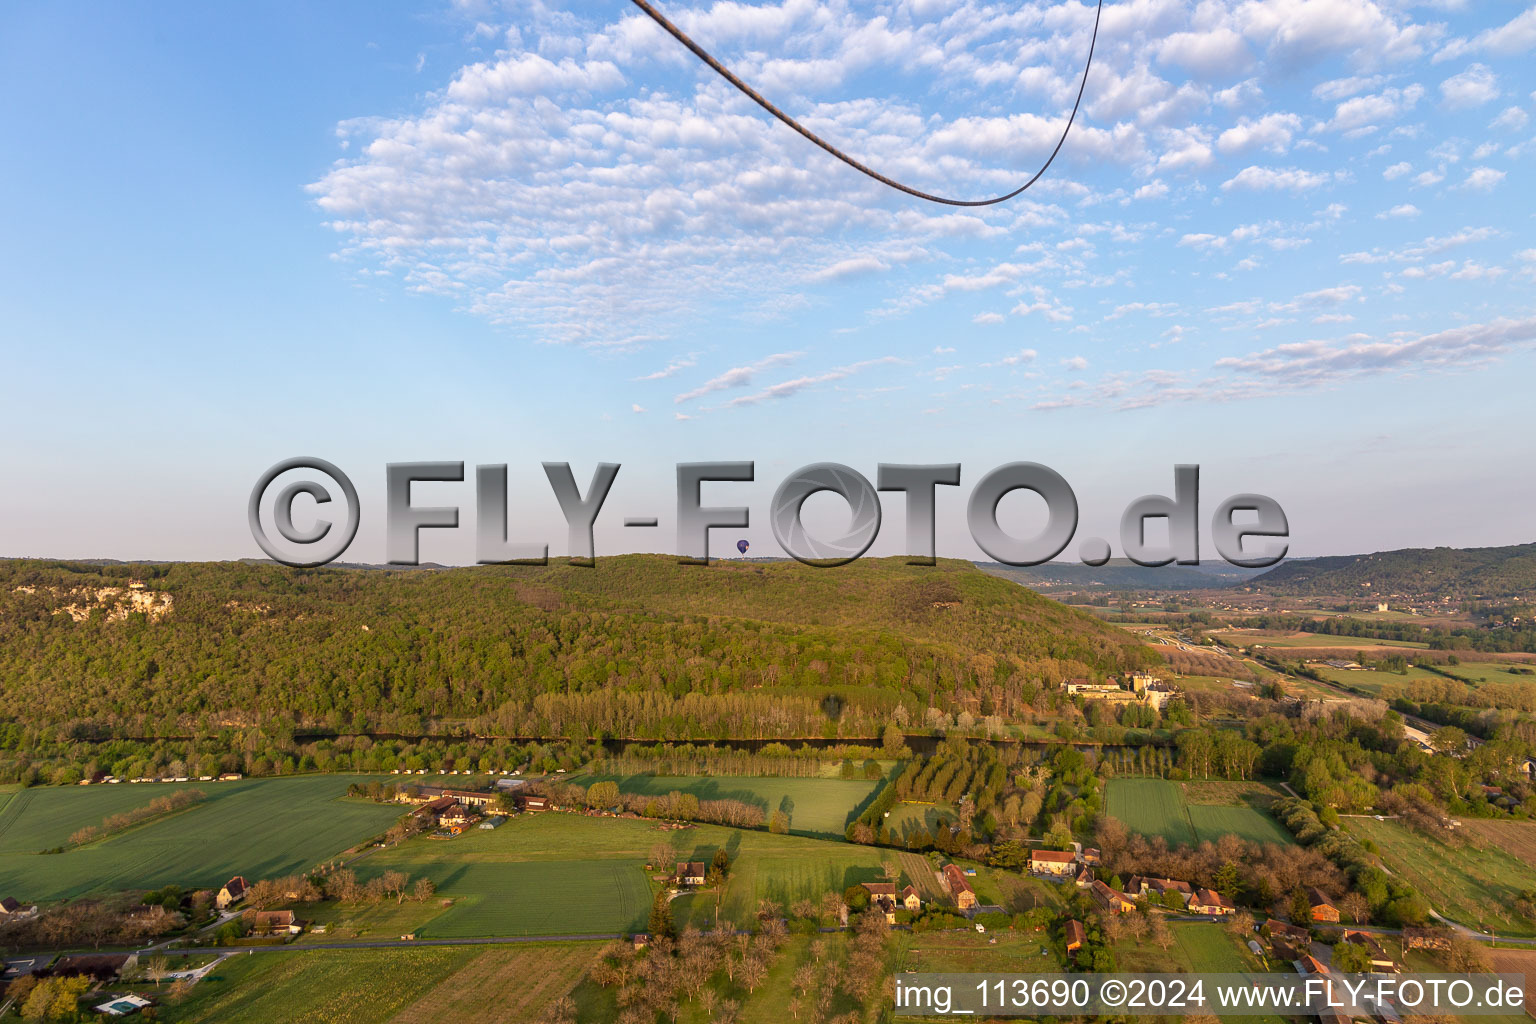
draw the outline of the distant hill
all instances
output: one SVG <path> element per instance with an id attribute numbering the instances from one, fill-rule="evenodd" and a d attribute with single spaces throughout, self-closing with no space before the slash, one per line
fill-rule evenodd
<path id="1" fill-rule="evenodd" d="M 957 560 L 913 568 L 900 559 L 869 559 L 827 570 L 789 562 L 719 562 L 707 567 L 681 565 L 672 557 L 634 555 L 601 559 L 597 567 L 477 567 L 436 570 L 300 569 L 250 562 L 115 565 L 17 560 L 0 562 L 0 723 L 63 725 L 95 738 L 273 722 L 274 728 L 411 733 L 447 721 L 502 735 L 557 735 L 579 727 L 621 736 L 820 735 L 830 728 L 880 729 L 899 702 L 917 717 L 934 701 L 967 696 L 977 713 L 1011 706 L 1029 686 L 1074 676 L 1118 672 L 1155 661 L 1157 656 L 1125 632 Z"/>
<path id="2" fill-rule="evenodd" d="M 1101 588 L 1105 590 L 1126 590 L 1149 591 L 1212 589 L 1250 580 L 1265 570 L 1242 569 L 1220 561 L 1206 562 L 1198 566 L 1177 566 L 1144 567 L 1125 559 L 1112 559 L 1102 566 L 1094 567 L 1078 563 L 1052 563 L 1031 567 L 1015 567 L 994 563 L 977 563 L 982 570 L 1034 589 L 1069 588 Z"/>
<path id="3" fill-rule="evenodd" d="M 1405 595 L 1437 597 L 1504 599 L 1536 597 L 1536 543 L 1510 546 L 1464 549 L 1441 547 L 1427 549 L 1417 548 L 1358 555 L 1325 557 L 1287 562 L 1253 579 L 1249 585 L 1267 590 L 1297 595 Z"/>

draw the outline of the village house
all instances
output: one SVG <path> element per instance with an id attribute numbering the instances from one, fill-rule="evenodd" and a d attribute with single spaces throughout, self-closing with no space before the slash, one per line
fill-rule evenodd
<path id="1" fill-rule="evenodd" d="M 439 796 L 428 801 L 411 812 L 413 816 L 426 827 L 430 827 L 438 823 L 442 815 L 457 804 L 456 800 L 448 796 Z"/>
<path id="2" fill-rule="evenodd" d="M 1395 973 L 1398 969 L 1398 965 L 1387 953 L 1374 936 L 1364 932 L 1350 930 L 1345 932 L 1343 941 L 1359 946 L 1365 949 L 1370 958 L 1371 967 L 1377 971 Z"/>
<path id="3" fill-rule="evenodd" d="M 1125 913 L 1135 910 L 1135 902 L 1125 895 L 1112 889 L 1102 880 L 1094 882 L 1090 888 L 1090 894 L 1099 905 L 1115 913 Z"/>
<path id="4" fill-rule="evenodd" d="M 247 888 L 244 876 L 235 876 L 225 883 L 217 893 L 215 902 L 219 910 L 224 910 L 243 899 Z"/>
<path id="5" fill-rule="evenodd" d="M 1336 923 L 1340 922 L 1340 912 L 1320 889 L 1312 886 L 1307 893 L 1311 909 L 1311 917 L 1313 921 Z"/>
<path id="6" fill-rule="evenodd" d="M 303 924 L 297 920 L 292 910 L 277 910 L 275 911 L 248 911 L 245 916 L 254 933 L 260 935 L 286 934 L 297 935 L 302 932 Z"/>
<path id="7" fill-rule="evenodd" d="M 958 908 L 963 911 L 973 908 L 979 902 L 963 871 L 956 865 L 952 863 L 944 865 L 943 874 L 944 882 L 955 901 Z"/>
<path id="8" fill-rule="evenodd" d="M 1217 916 L 1225 916 L 1235 913 L 1237 908 L 1229 898 L 1213 890 L 1205 889 L 1197 889 L 1189 901 L 1187 906 L 1190 913 Z"/>
<path id="9" fill-rule="evenodd" d="M 1085 865 L 1096 866 L 1100 864 L 1101 860 L 1101 852 L 1099 848 L 1093 847 L 1087 847 L 1082 850 L 1081 860 Z"/>
<path id="10" fill-rule="evenodd" d="M 680 886 L 688 886 L 697 887 L 705 884 L 706 874 L 705 864 L 701 861 L 677 862 L 674 880 Z"/>
<path id="11" fill-rule="evenodd" d="M 71 977 L 86 976 L 101 984 L 109 984 L 119 978 L 123 973 L 137 968 L 139 961 L 137 954 L 74 954 L 62 956 L 52 965 L 52 973 L 59 977 Z"/>
<path id="12" fill-rule="evenodd" d="M 1079 888 L 1088 888 L 1094 880 L 1094 875 L 1092 869 L 1085 865 L 1077 874 L 1075 880 L 1075 886 Z"/>
<path id="13" fill-rule="evenodd" d="M 895 924 L 895 912 L 899 905 L 896 896 L 896 889 L 894 883 L 886 882 L 866 882 L 860 884 L 869 893 L 871 906 L 876 907 L 883 911 L 888 924 Z"/>
<path id="14" fill-rule="evenodd" d="M 439 815 L 439 821 L 442 825 L 462 828 L 479 819 L 480 815 L 472 808 L 455 801 Z"/>
<path id="15" fill-rule="evenodd" d="M 1307 928 L 1274 919 L 1270 919 L 1265 923 L 1264 928 L 1272 938 L 1282 938 L 1294 944 L 1298 944 L 1304 947 L 1311 942 L 1311 933 Z"/>
<path id="16" fill-rule="evenodd" d="M 1161 902 L 1167 893 L 1172 892 L 1177 893 L 1181 903 L 1188 905 L 1194 894 L 1193 887 L 1188 883 L 1171 879 L 1136 876 L 1132 876 L 1125 888 L 1126 894 L 1133 897 L 1145 897 L 1155 899 Z"/>
<path id="17" fill-rule="evenodd" d="M 499 794 L 492 792 L 432 786 L 419 786 L 415 798 L 402 794 L 401 799 L 406 802 L 431 801 L 445 797 L 451 798 L 461 804 L 471 807 L 488 807 L 499 798 Z"/>
<path id="18" fill-rule="evenodd" d="M 1076 853 L 1066 851 L 1032 850 L 1030 854 L 1030 870 L 1037 874 L 1059 876 L 1075 874 Z"/>
<path id="19" fill-rule="evenodd" d="M 1086 940 L 1086 928 L 1081 922 L 1074 919 L 1068 921 L 1065 927 L 1065 950 L 1068 955 L 1073 955 L 1081 949 Z"/>
<path id="20" fill-rule="evenodd" d="M 920 894 L 912 885 L 907 885 L 898 895 L 903 906 L 909 911 L 915 914 L 922 910 L 922 900 Z"/>

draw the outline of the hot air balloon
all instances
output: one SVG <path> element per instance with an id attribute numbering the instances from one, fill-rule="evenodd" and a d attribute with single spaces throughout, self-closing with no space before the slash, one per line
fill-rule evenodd
<path id="1" fill-rule="evenodd" d="M 744 539 L 738 541 L 737 548 L 739 553 L 744 556 L 749 549 L 750 545 L 748 541 Z"/>

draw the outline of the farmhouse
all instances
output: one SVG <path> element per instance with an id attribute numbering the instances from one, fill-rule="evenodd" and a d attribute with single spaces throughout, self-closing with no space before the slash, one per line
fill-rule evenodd
<path id="1" fill-rule="evenodd" d="M 139 962 L 136 954 L 75 954 L 60 957 L 54 964 L 52 970 L 55 976 L 64 977 L 87 976 L 100 983 L 109 983 L 117 978 L 125 971 L 135 968 Z"/>
<path id="2" fill-rule="evenodd" d="M 438 796 L 421 805 L 412 812 L 413 817 L 429 825 L 440 820 L 441 817 L 458 803 L 452 796 Z"/>
<path id="3" fill-rule="evenodd" d="M 963 911 L 977 906 L 978 900 L 963 872 L 956 864 L 945 864 L 943 871 L 943 879 L 946 886 L 955 900 L 957 907 Z"/>
<path id="4" fill-rule="evenodd" d="M 1099 905 L 1115 913 L 1125 913 L 1135 909 L 1135 903 L 1124 894 L 1113 890 L 1104 881 L 1095 881 L 1090 888 L 1090 894 Z"/>
<path id="5" fill-rule="evenodd" d="M 478 819 L 480 815 L 473 809 L 459 802 L 454 802 L 438 816 L 440 823 L 447 826 L 456 826 L 463 827 Z"/>
<path id="6" fill-rule="evenodd" d="M 1075 874 L 1076 853 L 1065 851 L 1032 850 L 1030 856 L 1030 868 L 1033 873 L 1057 876 Z"/>
<path id="7" fill-rule="evenodd" d="M 706 870 L 703 861 L 692 861 L 690 862 L 678 862 L 674 878 L 677 884 L 681 886 L 701 886 L 705 884 Z"/>
<path id="8" fill-rule="evenodd" d="M 1311 941 L 1311 932 L 1306 928 L 1271 918 L 1264 926 L 1272 938 L 1282 938 L 1294 943 L 1305 945 Z"/>
<path id="9" fill-rule="evenodd" d="M 1101 852 L 1099 848 L 1091 847 L 1087 847 L 1082 850 L 1081 859 L 1084 864 L 1089 865 L 1098 865 L 1101 861 Z"/>
<path id="10" fill-rule="evenodd" d="M 451 798 L 464 806 L 473 807 L 487 807 L 497 799 L 498 794 L 484 791 L 428 786 L 421 786 L 418 798 L 429 801 L 444 797 Z"/>
<path id="11" fill-rule="evenodd" d="M 266 935 L 284 933 L 295 935 L 302 933 L 303 924 L 296 919 L 292 910 L 280 910 L 276 911 L 248 911 L 245 916 L 251 925 L 253 933 Z"/>
<path id="12" fill-rule="evenodd" d="M 1336 923 L 1340 921 L 1340 912 L 1320 889 L 1313 887 L 1308 890 L 1308 896 L 1311 908 L 1311 917 L 1313 921 Z"/>
<path id="13" fill-rule="evenodd" d="M 1182 903 L 1187 905 L 1195 893 L 1189 883 L 1170 879 L 1139 876 L 1132 876 L 1125 888 L 1127 895 L 1134 897 L 1151 897 L 1161 901 L 1168 892 L 1177 893 Z"/>
<path id="14" fill-rule="evenodd" d="M 895 912 L 899 905 L 896 896 L 896 891 L 894 883 L 886 882 L 866 882 L 860 884 L 869 893 L 871 906 L 877 907 L 883 911 L 888 923 L 895 923 Z"/>
<path id="15" fill-rule="evenodd" d="M 907 885 L 898 895 L 903 906 L 914 914 L 920 912 L 922 905 L 921 896 L 912 885 Z"/>
<path id="16" fill-rule="evenodd" d="M 1094 879 L 1094 875 L 1092 869 L 1085 865 L 1078 873 L 1075 879 L 1075 886 L 1079 888 L 1088 888 L 1092 883 Z"/>
<path id="17" fill-rule="evenodd" d="M 1086 928 L 1081 922 L 1074 919 L 1068 921 L 1065 927 L 1065 952 L 1070 955 L 1080 950 L 1086 940 Z"/>
<path id="18" fill-rule="evenodd" d="M 1364 948 L 1370 957 L 1370 962 L 1373 969 L 1385 972 L 1394 972 L 1398 971 L 1398 966 L 1386 952 L 1377 940 L 1370 934 L 1358 931 L 1346 931 L 1342 940 Z"/>
<path id="19" fill-rule="evenodd" d="M 1218 916 L 1225 916 L 1235 913 L 1237 907 L 1229 898 L 1213 890 L 1205 889 L 1200 889 L 1195 891 L 1188 903 L 1188 908 L 1191 913 Z"/>
<path id="20" fill-rule="evenodd" d="M 243 876 L 235 876 L 225 883 L 216 896 L 216 904 L 219 910 L 223 910 L 238 902 L 244 898 L 247 886 Z"/>

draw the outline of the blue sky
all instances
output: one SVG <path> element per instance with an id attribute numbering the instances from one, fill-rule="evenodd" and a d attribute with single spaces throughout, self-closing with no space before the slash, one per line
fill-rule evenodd
<path id="1" fill-rule="evenodd" d="M 940 550 L 975 556 L 961 523 L 968 486 L 1002 461 L 1050 464 L 1077 488 L 1085 535 L 1114 536 L 1120 508 L 1139 494 L 1170 489 L 1174 462 L 1202 463 L 1206 509 L 1238 490 L 1273 494 L 1291 514 L 1295 554 L 1530 541 L 1536 258 L 1531 172 L 1536 155 L 1536 8 L 1514 3 L 1373 4 L 1347 0 L 1109 2 L 1079 123 L 1041 184 L 1004 206 L 962 212 L 909 200 L 855 175 L 763 115 L 624 3 L 213 8 L 187 4 L 7 5 L 0 15 L 0 122 L 8 143 L 0 168 L 0 341 L 9 367 L 0 552 L 17 555 L 224 558 L 257 554 L 244 522 L 245 495 L 263 468 L 291 454 L 319 454 L 351 472 L 364 496 L 363 528 L 349 558 L 381 559 L 383 463 L 414 458 L 510 463 L 517 531 L 562 551 L 564 530 L 537 463 L 569 460 L 584 483 L 597 460 L 625 464 L 598 531 L 598 551 L 671 549 L 672 464 L 693 459 L 756 459 L 759 480 L 709 497 L 754 508 L 753 552 L 774 553 L 765 508 L 780 477 L 808 462 L 962 462 L 962 487 L 940 500 Z M 963 197 L 1006 191 L 1034 172 L 1057 139 L 1085 57 L 1093 8 L 1079 3 L 663 4 L 676 21 L 780 105 L 874 166 L 919 187 Z M 468 529 L 423 540 L 426 558 L 469 560 Z M 418 500 L 460 504 L 471 527 L 472 486 L 423 486 Z M 901 506 L 890 501 L 878 553 L 899 549 Z M 663 528 L 638 538 L 617 521 L 657 513 Z M 1020 495 L 1003 512 L 1022 531 L 1034 513 Z"/>

